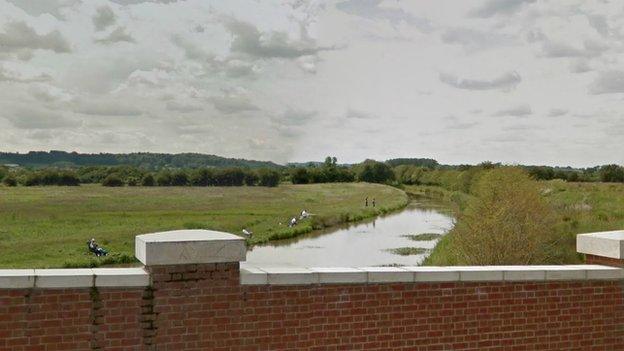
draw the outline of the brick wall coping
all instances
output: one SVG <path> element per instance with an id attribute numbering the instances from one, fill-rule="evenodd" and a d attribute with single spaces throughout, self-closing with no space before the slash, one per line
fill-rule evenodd
<path id="1" fill-rule="evenodd" d="M 0 289 L 33 288 L 66 288 L 117 287 L 144 287 L 150 285 L 150 277 L 143 267 L 137 268 L 115 268 L 59 269 L 4 269 L 0 270 Z"/>
<path id="2" fill-rule="evenodd" d="M 573 280 L 617 280 L 624 279 L 624 269 L 615 267 L 595 265 L 527 266 L 466 266 L 432 267 L 409 266 L 399 267 L 359 267 L 355 268 L 341 267 L 298 267 L 258 266 L 242 263 L 240 273 L 241 285 L 291 285 L 338 284 L 351 283 L 355 284 L 409 282 L 432 282 L 487 281 L 491 282 L 502 281 L 550 281 Z M 150 285 L 150 275 L 143 267 L 133 268 L 54 269 L 8 269 L 0 270 L 0 289 L 63 288 L 145 287 Z"/>
<path id="3" fill-rule="evenodd" d="M 135 257 L 145 265 L 201 264 L 206 263 L 218 263 L 244 261 L 246 256 L 246 248 L 244 239 L 233 234 L 208 230 L 177 230 L 135 236 Z"/>
<path id="4" fill-rule="evenodd" d="M 617 231 L 598 232 L 594 233 L 582 234 L 577 235 L 577 252 L 587 254 L 603 257 L 607 257 L 617 259 L 624 259 L 624 230 Z"/>
<path id="5" fill-rule="evenodd" d="M 624 269 L 615 267 L 596 265 L 511 266 L 459 266 L 437 267 L 406 266 L 400 267 L 359 267 L 355 268 L 343 267 L 320 268 L 314 267 L 305 268 L 301 267 L 258 266 L 242 263 L 240 272 L 241 284 L 246 285 L 310 285 L 314 284 L 375 283 L 410 282 L 449 282 L 470 281 L 474 282 L 483 281 L 497 282 L 508 281 L 551 281 L 574 280 L 617 280 L 624 279 Z"/>

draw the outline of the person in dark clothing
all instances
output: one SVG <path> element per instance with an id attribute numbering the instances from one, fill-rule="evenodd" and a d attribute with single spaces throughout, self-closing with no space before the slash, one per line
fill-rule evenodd
<path id="1" fill-rule="evenodd" d="M 372 200 L 372 207 L 375 208 L 376 204 L 376 200 L 374 197 Z"/>
<path id="2" fill-rule="evenodd" d="M 365 200 L 365 207 L 368 207 L 368 197 L 366 197 Z"/>
<path id="3" fill-rule="evenodd" d="M 96 242 L 94 238 L 93 238 L 87 242 L 89 251 L 96 255 L 98 257 L 107 255 L 107 250 L 99 246 Z"/>

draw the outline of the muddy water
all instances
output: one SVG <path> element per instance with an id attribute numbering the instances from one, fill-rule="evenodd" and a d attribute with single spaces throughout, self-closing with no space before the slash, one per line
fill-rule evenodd
<path id="1" fill-rule="evenodd" d="M 251 248 L 246 255 L 248 264 L 302 266 L 315 267 L 344 266 L 418 265 L 429 253 L 404 256 L 393 253 L 391 249 L 403 247 L 416 247 L 432 249 L 437 241 L 414 241 L 404 236 L 409 234 L 432 233 L 444 234 L 452 227 L 453 219 L 449 210 L 438 203 L 427 199 L 414 199 L 404 210 L 374 219 L 356 224 L 313 233 L 292 239 L 273 242 Z"/>

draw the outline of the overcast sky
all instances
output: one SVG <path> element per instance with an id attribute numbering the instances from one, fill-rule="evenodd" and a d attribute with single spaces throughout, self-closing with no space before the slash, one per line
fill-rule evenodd
<path id="1" fill-rule="evenodd" d="M 475 163 L 486 160 L 510 163 L 586 166 L 624 161 L 624 5 L 621 1 L 551 0 L 425 1 L 367 0 L 327 1 L 85 0 L 0 0 L 0 151 L 63 150 L 85 152 L 197 152 L 282 162 L 318 160 L 327 155 L 337 156 L 340 162 L 357 162 L 366 158 L 431 157 L 445 163 Z"/>

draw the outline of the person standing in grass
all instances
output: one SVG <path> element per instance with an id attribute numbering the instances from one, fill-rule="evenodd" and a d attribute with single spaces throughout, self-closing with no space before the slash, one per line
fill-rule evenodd
<path id="1" fill-rule="evenodd" d="M 366 197 L 365 200 L 365 207 L 368 207 L 368 197 Z"/>
<path id="2" fill-rule="evenodd" d="M 375 208 L 376 206 L 376 200 L 374 197 L 372 200 L 372 207 Z"/>

